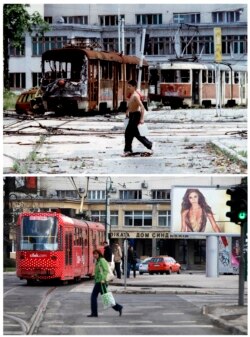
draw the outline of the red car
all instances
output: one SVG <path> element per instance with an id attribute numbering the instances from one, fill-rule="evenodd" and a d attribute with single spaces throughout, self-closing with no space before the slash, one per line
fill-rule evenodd
<path id="1" fill-rule="evenodd" d="M 161 274 L 165 273 L 167 274 L 171 274 L 171 272 L 177 272 L 179 275 L 181 270 L 181 265 L 175 261 L 175 259 L 169 256 L 156 256 L 158 257 L 153 257 L 148 264 L 148 270 L 149 274 L 159 273 Z"/>

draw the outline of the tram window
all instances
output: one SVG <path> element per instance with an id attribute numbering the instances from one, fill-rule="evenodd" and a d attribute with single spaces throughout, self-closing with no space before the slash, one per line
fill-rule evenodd
<path id="1" fill-rule="evenodd" d="M 102 61 L 101 64 L 101 79 L 112 79 L 113 75 L 112 66 L 113 63 L 112 62 Z"/>
<path id="2" fill-rule="evenodd" d="M 225 71 L 225 83 L 229 84 L 230 82 L 230 73 L 227 71 Z"/>
<path id="3" fill-rule="evenodd" d="M 22 221 L 21 228 L 21 249 L 32 250 L 58 250 L 58 232 L 57 219 L 54 217 L 50 217 L 46 216 L 42 217 L 29 216 L 25 216 Z"/>
<path id="4" fill-rule="evenodd" d="M 118 70 L 118 79 L 121 80 L 122 80 L 122 73 L 121 64 L 118 64 L 117 68 Z"/>
<path id="5" fill-rule="evenodd" d="M 174 83 L 175 81 L 175 77 L 176 71 L 174 70 L 162 70 L 161 74 L 162 80 L 163 82 L 170 83 Z"/>
<path id="6" fill-rule="evenodd" d="M 238 84 L 239 82 L 239 72 L 234 72 L 234 84 Z"/>
<path id="7" fill-rule="evenodd" d="M 181 70 L 180 75 L 182 84 L 183 83 L 188 83 L 190 80 L 190 71 L 188 70 Z"/>
<path id="8" fill-rule="evenodd" d="M 82 233 L 82 229 L 78 228 L 75 228 L 74 237 L 74 245 L 81 245 L 81 239 Z"/>
<path id="9" fill-rule="evenodd" d="M 132 65 L 126 64 L 126 80 L 128 81 L 132 79 L 133 79 L 133 70 Z"/>
<path id="10" fill-rule="evenodd" d="M 207 83 L 207 71 L 206 70 L 202 70 L 202 83 Z"/>
<path id="11" fill-rule="evenodd" d="M 214 71 L 210 70 L 208 70 L 208 83 L 215 83 L 214 78 Z"/>
<path id="12" fill-rule="evenodd" d="M 97 241 L 96 232 L 94 232 L 93 235 L 92 241 L 93 247 L 96 247 Z"/>

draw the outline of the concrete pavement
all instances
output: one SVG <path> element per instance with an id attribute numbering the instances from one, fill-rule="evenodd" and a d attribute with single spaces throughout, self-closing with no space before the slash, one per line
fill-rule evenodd
<path id="1" fill-rule="evenodd" d="M 147 158 L 122 158 L 121 156 L 124 146 L 124 114 L 73 118 L 67 116 L 63 118 L 34 117 L 13 123 L 13 119 L 4 118 L 4 131 L 3 142 L 4 146 L 3 161 L 3 168 L 4 174 L 15 173 L 44 173 L 63 174 L 67 173 L 82 174 L 120 174 L 125 167 L 126 174 L 204 174 L 213 173 L 234 174 L 247 173 L 247 109 L 222 109 L 219 113 L 214 109 L 188 109 L 168 110 L 164 107 L 163 110 L 151 110 L 146 113 L 145 119 L 150 131 L 149 138 L 154 144 L 154 156 Z M 134 150 L 143 151 L 143 146 L 135 139 Z"/>
<path id="2" fill-rule="evenodd" d="M 208 316 L 214 324 L 228 330 L 230 334 L 247 335 L 248 327 L 248 301 L 246 300 L 243 306 L 239 306 L 237 301 L 232 304 L 225 304 L 228 296 L 234 295 L 238 295 L 239 291 L 239 275 L 220 275 L 217 277 L 207 277 L 205 272 L 197 271 L 184 271 L 180 274 L 162 275 L 151 275 L 147 274 L 139 275 L 137 271 L 136 278 L 131 277 L 125 281 L 123 277 L 121 280 L 116 279 L 108 286 L 113 293 L 126 293 L 131 294 L 135 293 L 148 294 L 152 293 L 163 294 L 195 295 L 225 295 L 225 301 L 211 305 L 203 305 L 201 310 L 203 314 Z M 91 292 L 93 285 L 86 285 L 86 281 L 79 284 L 70 291 L 77 292 Z M 245 299 L 248 294 L 248 283 L 245 282 L 244 289 Z M 9 273 L 3 273 L 14 275 L 14 271 Z"/>
<path id="3" fill-rule="evenodd" d="M 192 295 L 201 294 L 215 295 L 215 294 L 228 296 L 238 294 L 239 282 L 239 275 L 220 275 L 217 277 L 206 277 L 205 272 L 186 271 L 181 274 L 161 275 L 150 275 L 146 274 L 142 275 L 137 275 L 136 278 L 131 277 L 125 281 L 124 279 L 120 280 L 116 279 L 110 284 L 110 289 L 115 293 L 158 293 L 167 294 L 171 293 L 178 294 L 188 294 Z M 248 321 L 248 306 L 247 301 L 243 306 L 239 306 L 237 301 L 236 303 L 231 305 L 227 305 L 223 303 L 219 303 L 215 305 L 204 305 L 202 308 L 202 313 L 208 316 L 216 325 L 221 326 L 228 330 L 230 334 L 247 335 Z M 247 295 L 248 289 L 246 281 L 245 284 L 245 295 Z"/>

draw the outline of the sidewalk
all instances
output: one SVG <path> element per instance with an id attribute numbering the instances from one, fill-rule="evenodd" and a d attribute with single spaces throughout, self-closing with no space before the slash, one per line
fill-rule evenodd
<path id="1" fill-rule="evenodd" d="M 164 275 L 155 275 L 151 276 L 147 274 L 141 275 L 127 279 L 125 285 L 124 280 L 115 280 L 111 283 L 110 288 L 114 293 L 145 293 L 180 294 L 213 294 L 226 295 L 238 294 L 239 280 L 239 275 L 221 275 L 218 277 L 206 277 L 205 272 L 196 272 L 186 271 L 179 275 L 178 274 Z M 248 307 L 247 300 L 244 306 L 238 306 L 238 300 L 236 304 L 230 305 L 225 305 L 221 303 L 214 305 L 205 305 L 202 309 L 202 313 L 208 316 L 216 325 L 221 326 L 228 330 L 232 334 L 247 335 L 248 319 Z M 249 293 L 248 292 L 247 282 L 245 282 L 245 294 Z"/>

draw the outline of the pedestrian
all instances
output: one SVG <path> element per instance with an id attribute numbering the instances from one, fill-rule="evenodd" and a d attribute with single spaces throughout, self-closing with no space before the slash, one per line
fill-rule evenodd
<path id="1" fill-rule="evenodd" d="M 103 256 L 100 250 L 96 249 L 93 251 L 93 255 L 96 261 L 95 266 L 95 271 L 94 276 L 95 282 L 94 287 L 92 291 L 91 298 L 91 314 L 86 317 L 98 317 L 98 304 L 97 300 L 99 293 L 103 294 L 102 289 L 103 285 L 106 289 L 108 285 L 106 281 L 106 277 L 108 273 L 108 264 L 104 257 Z M 123 306 L 117 303 L 111 307 L 116 311 L 118 311 L 121 317 L 122 313 Z"/>
<path id="2" fill-rule="evenodd" d="M 132 268 L 133 271 L 133 265 L 134 261 L 133 254 L 133 247 L 131 246 L 129 246 L 127 252 L 127 278 L 131 277 L 130 276 L 130 272 Z"/>
<path id="3" fill-rule="evenodd" d="M 133 247 L 132 246 L 133 258 L 133 269 L 132 267 L 133 271 L 133 277 L 136 278 L 136 270 L 137 258 L 137 254 Z"/>
<path id="4" fill-rule="evenodd" d="M 125 131 L 125 145 L 124 152 L 123 156 L 129 156 L 133 153 L 132 148 L 132 143 L 135 136 L 146 148 L 150 150 L 151 155 L 153 152 L 152 148 L 153 144 L 152 142 L 148 140 L 145 136 L 141 136 L 138 129 L 138 125 L 144 123 L 144 117 L 145 109 L 138 91 L 136 91 L 137 87 L 137 82 L 134 80 L 129 80 L 127 87 L 129 95 L 128 106 L 126 113 L 126 117 L 128 117 L 129 121 Z"/>
<path id="5" fill-rule="evenodd" d="M 109 264 L 111 265 L 112 259 L 112 250 L 110 246 L 107 241 L 104 241 L 104 257 Z"/>
<path id="6" fill-rule="evenodd" d="M 118 243 L 117 241 L 114 246 L 113 252 L 114 256 L 115 269 L 116 275 L 118 279 L 121 279 L 121 266 L 122 256 L 122 252 L 121 248 Z"/>

